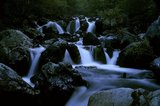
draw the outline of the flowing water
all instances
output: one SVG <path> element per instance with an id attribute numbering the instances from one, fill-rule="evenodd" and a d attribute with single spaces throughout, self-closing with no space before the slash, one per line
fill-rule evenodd
<path id="1" fill-rule="evenodd" d="M 95 21 L 91 21 L 90 23 L 89 18 L 86 18 L 87 24 L 88 22 L 88 27 L 86 32 L 89 33 L 87 32 L 93 33 L 93 32 L 95 28 Z"/>
<path id="2" fill-rule="evenodd" d="M 57 22 L 50 21 L 46 24 L 38 27 L 37 30 L 41 33 L 43 33 L 43 27 L 50 28 L 48 27 L 53 27 L 57 29 L 55 30 L 57 30 L 59 34 L 64 34 L 64 30 L 63 29 Z"/>
<path id="3" fill-rule="evenodd" d="M 41 46 L 40 47 L 32 48 L 29 49 L 31 60 L 31 64 L 28 75 L 25 77 L 23 77 L 24 82 L 25 81 L 33 87 L 34 86 L 30 81 L 30 79 L 34 74 L 38 66 L 38 63 L 42 52 L 45 51 L 45 48 Z"/>
<path id="4" fill-rule="evenodd" d="M 74 33 L 76 33 L 80 28 L 80 21 L 78 17 L 76 17 L 75 16 L 74 21 L 73 21 L 68 22 L 70 23 L 68 24 L 66 29 L 67 33 L 71 33 L 71 29 L 72 25 L 71 27 L 72 23 L 73 22 L 75 24 L 74 28 L 75 26 L 73 34 Z"/>
<path id="5" fill-rule="evenodd" d="M 94 93 L 98 91 L 116 88 L 122 87 L 137 88 L 142 88 L 150 90 L 155 90 L 160 88 L 160 86 L 156 84 L 154 79 L 152 79 L 152 72 L 148 70 L 144 70 L 129 68 L 119 67 L 116 63 L 120 51 L 117 50 L 113 51 L 113 53 L 112 57 L 108 57 L 110 56 L 104 51 L 106 58 L 107 64 L 102 64 L 95 62 L 93 58 L 91 49 L 88 50 L 86 49 L 81 45 L 77 45 L 78 49 L 80 53 L 81 59 L 81 64 L 77 65 L 73 65 L 73 67 L 77 69 L 81 74 L 83 78 L 84 79 L 88 82 L 89 86 L 87 87 L 84 86 L 80 87 L 77 88 L 65 106 L 87 106 L 89 97 Z M 86 67 L 91 67 L 89 68 L 84 68 Z M 85 67 L 80 67 L 83 66 Z"/>

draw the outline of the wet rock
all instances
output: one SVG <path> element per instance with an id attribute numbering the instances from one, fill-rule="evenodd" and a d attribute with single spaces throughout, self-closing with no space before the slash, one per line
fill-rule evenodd
<path id="1" fill-rule="evenodd" d="M 114 89 L 103 91 L 98 92 L 92 95 L 89 99 L 89 101 L 88 106 L 147 106 L 149 105 L 145 97 L 145 92 L 147 92 L 143 89 L 136 89 L 136 90 L 129 88 L 116 88 L 118 89 Z"/>
<path id="2" fill-rule="evenodd" d="M 20 31 L 16 30 L 7 30 L 0 32 L 0 49 L 1 47 L 0 51 L 1 55 L 0 56 L 0 62 L 4 63 L 12 68 L 21 75 L 25 75 L 27 72 L 29 68 L 30 64 L 30 55 L 28 51 L 29 48 L 32 47 L 31 39 L 26 36 L 25 34 Z"/>
<path id="3" fill-rule="evenodd" d="M 42 64 L 42 65 L 50 61 L 56 63 L 57 63 L 63 60 L 66 48 L 68 44 L 67 42 L 61 39 L 59 39 L 59 40 L 55 42 L 44 51 L 41 56 L 40 60 L 40 64 Z"/>
<path id="4" fill-rule="evenodd" d="M 74 70 L 70 64 L 61 63 L 57 64 L 50 62 L 46 63 L 48 64 L 43 65 L 42 69 L 41 67 L 41 72 L 37 73 L 32 79 L 32 82 L 36 84 L 37 85 L 35 85 L 37 89 L 40 89 L 41 93 L 44 98 L 44 102 L 58 105 L 63 106 L 67 101 L 71 95 L 75 88 L 75 87 L 80 86 L 85 84 L 84 80 L 82 78 L 78 72 L 79 71 Z M 60 101 L 62 102 L 59 102 Z"/>
<path id="5" fill-rule="evenodd" d="M 81 59 L 79 51 L 76 45 L 72 44 L 69 44 L 67 47 L 67 49 L 72 59 L 75 64 L 79 64 L 81 61 Z"/>
<path id="6" fill-rule="evenodd" d="M 160 104 L 160 90 L 155 90 L 157 91 L 150 92 L 148 95 L 149 101 L 150 99 L 149 104 L 151 106 L 159 106 Z"/>
<path id="7" fill-rule="evenodd" d="M 159 56 L 160 56 L 160 47 L 159 49 L 160 41 L 160 17 L 158 17 L 158 19 L 153 22 L 149 27 L 144 37 L 148 39 L 150 43 L 150 44 L 153 48 L 154 52 Z"/>
<path id="8" fill-rule="evenodd" d="M 117 63 L 119 65 L 125 67 L 140 68 L 144 69 L 149 68 L 150 62 L 153 61 L 153 60 L 155 56 L 152 50 L 152 47 L 150 46 L 148 41 L 147 40 L 143 40 L 145 41 L 137 42 L 133 43 L 128 46 L 123 50 L 120 52 L 119 57 Z"/>
<path id="9" fill-rule="evenodd" d="M 83 39 L 83 45 L 100 45 L 100 42 L 99 39 L 96 37 L 97 36 L 91 33 L 86 33 L 88 34 L 84 34 Z"/>
<path id="10" fill-rule="evenodd" d="M 159 57 L 155 59 L 151 62 L 150 68 L 153 72 L 157 80 L 160 81 L 160 57 Z"/>
<path id="11" fill-rule="evenodd" d="M 2 96 L 1 99 L 1 103 L 5 103 L 5 105 L 9 104 L 16 105 L 20 105 L 22 103 L 29 104 L 28 102 L 29 100 L 29 102 L 34 104 L 36 102 L 35 99 L 36 95 L 39 94 L 39 91 L 37 91 L 33 90 L 33 88 L 27 84 L 27 83 L 23 81 L 21 77 L 13 70 L 7 66 L 1 63 L 0 64 L 0 95 Z"/>
<path id="12" fill-rule="evenodd" d="M 106 64 L 106 59 L 103 48 L 100 46 L 96 46 L 93 50 L 93 54 L 94 60 L 100 63 Z"/>

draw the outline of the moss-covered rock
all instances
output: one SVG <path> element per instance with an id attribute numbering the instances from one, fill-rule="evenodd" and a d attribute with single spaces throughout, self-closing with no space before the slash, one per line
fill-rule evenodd
<path id="1" fill-rule="evenodd" d="M 152 47 L 150 46 L 148 41 L 147 40 L 143 40 L 145 41 L 137 42 L 133 43 L 128 46 L 123 50 L 120 52 L 118 60 L 118 65 L 125 67 L 141 68 L 149 68 L 150 63 L 154 58 L 155 56 L 153 52 Z"/>
<path id="2" fill-rule="evenodd" d="M 32 43 L 30 38 L 28 38 L 25 34 L 20 31 L 16 30 L 6 30 L 1 32 L 0 33 L 0 49 L 1 47 L 0 51 L 1 55 L 0 53 L 0 62 L 4 63 L 11 67 L 21 75 L 25 75 L 27 72 L 29 68 L 30 64 L 30 55 L 28 51 L 29 48 L 32 47 Z"/>
<path id="3" fill-rule="evenodd" d="M 147 38 L 149 40 L 150 44 L 153 48 L 154 51 L 156 55 L 160 56 L 160 47 L 159 49 L 160 41 L 160 17 L 158 17 L 158 19 L 153 22 L 149 27 L 146 33 L 145 38 Z"/>
<path id="4" fill-rule="evenodd" d="M 5 103 L 5 105 L 9 104 L 16 105 L 20 105 L 21 103 L 22 102 L 27 104 L 29 103 L 25 101 L 27 100 L 26 99 L 30 101 L 31 102 L 33 102 L 33 105 L 36 101 L 35 100 L 35 94 L 36 96 L 39 92 L 40 91 L 36 91 L 24 81 L 22 79 L 16 72 L 9 67 L 1 63 L 0 64 L 0 95 L 2 96 L 1 101 L 1 103 Z M 20 102 L 18 101 L 22 101 Z"/>
<path id="5" fill-rule="evenodd" d="M 94 60 L 100 63 L 102 63 L 106 64 L 106 59 L 103 48 L 100 46 L 96 46 L 93 50 L 93 56 Z"/>

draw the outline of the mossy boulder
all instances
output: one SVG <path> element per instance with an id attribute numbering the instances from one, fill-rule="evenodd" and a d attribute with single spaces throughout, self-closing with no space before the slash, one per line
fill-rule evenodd
<path id="1" fill-rule="evenodd" d="M 33 45 L 30 38 L 25 35 L 25 34 L 18 30 L 5 30 L 1 32 L 0 33 L 0 62 L 4 63 L 12 68 L 16 71 L 21 75 L 25 75 L 27 72 L 30 66 L 30 55 L 28 49 Z"/>
<path id="2" fill-rule="evenodd" d="M 152 47 L 150 46 L 148 41 L 146 40 L 142 41 L 133 43 L 128 46 L 123 50 L 120 52 L 118 60 L 118 65 L 125 67 L 140 68 L 149 68 L 150 62 L 153 61 L 153 60 L 155 56 L 153 52 Z"/>
<path id="3" fill-rule="evenodd" d="M 160 17 L 159 15 L 158 19 L 153 22 L 149 27 L 145 35 L 145 39 L 146 38 L 149 40 L 150 44 L 153 48 L 153 52 L 154 51 L 156 55 L 160 56 L 160 47 L 159 49 L 160 41 Z"/>

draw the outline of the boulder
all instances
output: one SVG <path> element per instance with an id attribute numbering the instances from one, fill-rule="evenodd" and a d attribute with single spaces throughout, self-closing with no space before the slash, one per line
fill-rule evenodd
<path id="1" fill-rule="evenodd" d="M 42 66 L 41 70 L 42 71 L 38 73 L 31 79 L 33 83 L 35 83 L 36 88 L 39 89 L 40 89 L 41 93 L 44 98 L 43 101 L 47 103 L 47 104 L 52 103 L 50 104 L 55 104 L 59 106 L 64 106 L 64 105 L 67 101 L 71 95 L 75 88 L 76 87 L 80 86 L 85 84 L 85 82 L 82 78 L 78 72 L 79 71 L 74 70 L 70 64 L 61 63 L 57 64 L 50 62 L 48 62 L 48 63 Z"/>
<path id="2" fill-rule="evenodd" d="M 129 88 L 115 88 L 117 89 L 105 90 L 107 91 L 102 91 L 95 93 L 94 94 L 90 96 L 88 104 L 88 106 L 146 106 L 146 105 L 148 106 L 148 102 L 145 98 L 145 90 L 143 89 L 136 89 L 136 90 Z"/>
<path id="3" fill-rule="evenodd" d="M 94 60 L 100 63 L 106 64 L 106 59 L 103 48 L 101 47 L 103 46 L 96 46 L 93 50 L 93 56 Z"/>
<path id="4" fill-rule="evenodd" d="M 69 44 L 67 47 L 67 49 L 72 59 L 75 64 L 79 64 L 81 61 L 81 59 L 79 51 L 76 45 L 74 44 Z"/>
<path id="5" fill-rule="evenodd" d="M 54 63 L 57 63 L 63 60 L 66 48 L 68 44 L 67 42 L 61 39 L 59 39 L 59 40 L 55 42 L 46 49 L 42 54 L 40 59 L 40 63 L 41 65 L 45 64 L 50 61 Z"/>
<path id="6" fill-rule="evenodd" d="M 155 59 L 151 62 L 150 68 L 153 72 L 157 80 L 160 81 L 160 57 L 159 57 Z"/>
<path id="7" fill-rule="evenodd" d="M 119 57 L 117 63 L 119 65 L 125 67 L 139 68 L 144 69 L 149 68 L 150 62 L 153 61 L 153 60 L 155 56 L 153 52 L 152 47 L 150 46 L 148 41 L 147 40 L 143 40 L 145 41 L 137 42 L 133 43 L 126 47 L 125 49 L 120 52 Z"/>
<path id="8" fill-rule="evenodd" d="M 0 62 L 4 63 L 12 68 L 21 75 L 25 75 L 27 72 L 30 66 L 30 55 L 28 51 L 29 48 L 32 47 L 32 43 L 30 38 L 28 38 L 25 34 L 20 31 L 16 30 L 7 30 L 0 32 L 0 49 L 1 47 L 0 51 L 1 55 L 0 56 Z"/>
<path id="9" fill-rule="evenodd" d="M 97 36 L 91 33 L 86 33 L 88 34 L 84 34 L 83 39 L 83 45 L 100 45 L 100 42 L 99 39 L 96 37 Z"/>
<path id="10" fill-rule="evenodd" d="M 5 105 L 9 104 L 16 105 L 22 105 L 21 103 L 29 104 L 28 101 L 32 102 L 33 104 L 37 101 L 35 101 L 35 96 L 40 92 L 38 91 L 33 90 L 33 88 L 25 82 L 22 79 L 16 72 L 9 67 L 5 65 L 2 63 L 0 63 L 0 91 L 1 99 L 1 103 L 4 103 Z"/>
<path id="11" fill-rule="evenodd" d="M 145 35 L 145 39 L 146 38 L 149 40 L 150 44 L 153 48 L 153 52 L 154 51 L 156 55 L 160 56 L 160 47 L 159 49 L 160 41 L 160 17 L 159 15 L 158 19 L 153 22 L 149 27 Z"/>

